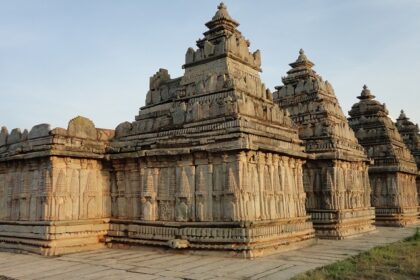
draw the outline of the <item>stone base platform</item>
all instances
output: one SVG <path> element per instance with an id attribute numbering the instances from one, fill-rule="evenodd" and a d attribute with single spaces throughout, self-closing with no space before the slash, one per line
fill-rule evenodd
<path id="1" fill-rule="evenodd" d="M 375 220 L 375 224 L 379 226 L 405 227 L 410 225 L 419 223 L 419 207 L 405 208 L 378 208 L 378 206 L 375 210 L 376 219 Z"/>
<path id="2" fill-rule="evenodd" d="M 374 208 L 369 208 L 338 210 L 325 210 L 311 209 L 306 211 L 311 215 L 313 224 L 315 229 L 316 237 L 324 239 L 334 239 L 339 240 L 344 238 L 358 235 L 375 230 L 374 222 L 375 214 Z"/>
<path id="3" fill-rule="evenodd" d="M 109 228 L 109 219 L 90 219 L 89 220 L 65 221 L 0 221 L 0 250 L 4 250 L 16 252 L 29 252 L 49 256 L 53 256 L 90 250 L 100 249 L 105 247 L 104 241 L 104 237 L 107 233 Z"/>
<path id="4" fill-rule="evenodd" d="M 414 234 L 415 228 L 378 227 L 376 231 L 370 234 L 365 234 L 354 238 L 341 240 L 319 240 L 312 246 L 259 258 L 252 260 L 236 258 L 225 258 L 212 256 L 185 255 L 174 252 L 166 252 L 142 246 L 132 250 L 114 249 L 105 249 L 88 252 L 75 253 L 53 258 L 30 254 L 15 254 L 7 252 L 0 252 L 0 275 L 20 279 L 46 280 L 89 279 L 112 280 L 154 279 L 181 280 L 189 279 L 194 280 L 214 279 L 233 280 L 255 279 L 266 280 L 284 280 L 289 279 L 299 273 L 330 264 L 359 254 L 371 248 L 384 245 L 401 240 Z"/>
<path id="5" fill-rule="evenodd" d="M 110 230 L 108 236 L 107 242 L 109 246 L 118 248 L 142 245 L 155 245 L 175 249 L 179 252 L 184 252 L 202 255 L 222 255 L 231 257 L 252 258 L 266 255 L 283 250 L 287 250 L 305 246 L 315 242 L 315 236 L 313 228 L 308 216 L 291 219 L 279 219 L 270 221 L 244 222 L 154 222 L 127 220 L 111 220 Z"/>

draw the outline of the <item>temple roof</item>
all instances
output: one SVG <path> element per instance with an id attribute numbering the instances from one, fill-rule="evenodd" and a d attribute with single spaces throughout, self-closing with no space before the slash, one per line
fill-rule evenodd
<path id="1" fill-rule="evenodd" d="M 205 24 L 210 30 L 216 29 L 222 29 L 235 30 L 239 25 L 239 23 L 232 18 L 229 14 L 227 10 L 227 6 L 222 2 L 218 5 L 218 9 L 215 14 L 212 18 L 213 19 Z"/>
<path id="2" fill-rule="evenodd" d="M 229 14 L 227 10 L 227 7 L 222 1 L 217 8 L 218 8 L 217 12 L 215 14 L 212 19 L 212 21 L 221 20 L 219 19 L 224 19 L 232 21 L 234 21 L 230 15 Z"/>
<path id="3" fill-rule="evenodd" d="M 292 68 L 287 72 L 288 76 L 282 78 L 282 80 L 285 85 L 291 83 L 297 83 L 300 79 L 305 79 L 309 76 L 316 78 L 317 74 L 312 68 L 315 64 L 311 61 L 308 58 L 305 53 L 303 49 L 301 49 L 300 48 L 298 57 L 295 62 L 293 62 L 289 64 Z"/>
<path id="4" fill-rule="evenodd" d="M 259 49 L 252 53 L 249 48 L 250 43 L 241 33 L 237 28 L 240 24 L 230 16 L 224 3 L 220 3 L 215 14 L 210 21 L 205 24 L 208 30 L 203 33 L 204 37 L 197 40 L 196 45 L 199 49 L 188 48 L 186 55 L 186 60 L 183 68 L 192 67 L 199 64 L 206 63 L 212 60 L 218 59 L 224 56 L 228 56 L 258 71 L 261 71 L 261 55 Z"/>
<path id="5" fill-rule="evenodd" d="M 378 114 L 382 116 L 387 116 L 389 113 L 386 107 L 386 103 L 381 103 L 375 99 L 376 97 L 371 92 L 367 86 L 368 85 L 364 85 L 361 94 L 357 97 L 360 101 L 354 104 L 349 112 L 349 116 L 353 117 L 357 116 L 361 114 L 363 115 L 367 115 L 371 114 L 372 115 L 376 115 Z"/>
<path id="6" fill-rule="evenodd" d="M 371 94 L 371 92 L 368 88 L 366 84 L 363 87 L 363 89 L 360 96 L 357 97 L 358 99 L 363 100 L 368 99 L 370 100 L 375 98 L 375 96 Z"/>
<path id="7" fill-rule="evenodd" d="M 302 67 L 310 69 L 311 68 L 315 65 L 314 63 L 309 60 L 305 54 L 303 49 L 301 48 L 299 51 L 299 55 L 296 61 L 295 62 L 288 64 L 293 68 Z"/>
<path id="8" fill-rule="evenodd" d="M 400 114 L 397 120 L 409 120 L 409 119 L 406 115 L 403 109 L 402 111 L 401 109 Z"/>
<path id="9" fill-rule="evenodd" d="M 419 131 L 418 125 L 413 123 L 406 115 L 404 111 L 405 110 L 401 110 L 399 117 L 395 120 L 397 121 L 396 124 L 400 131 L 411 131 L 417 134 Z"/>

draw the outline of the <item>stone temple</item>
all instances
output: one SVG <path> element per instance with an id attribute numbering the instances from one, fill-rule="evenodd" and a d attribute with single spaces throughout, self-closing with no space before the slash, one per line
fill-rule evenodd
<path id="1" fill-rule="evenodd" d="M 96 128 L 92 121 L 82 117 L 73 118 L 66 128 L 52 128 L 47 124 L 36 125 L 30 131 L 17 129 L 9 131 L 3 127 L 0 133 L 0 249 L 55 255 L 110 246 L 123 247 L 150 245 L 178 250 L 252 258 L 278 250 L 293 248 L 313 243 L 316 235 L 321 238 L 341 238 L 373 230 L 374 211 L 370 204 L 372 175 L 376 165 L 368 168 L 371 161 L 349 127 L 330 85 L 311 69 L 313 65 L 302 52 L 283 81 L 285 85 L 272 94 L 260 80 L 261 56 L 259 51 L 250 52 L 250 43 L 238 30 L 239 25 L 228 13 L 225 5 L 221 3 L 212 19 L 206 23 L 207 30 L 196 43 L 196 48 L 189 48 L 186 52 L 183 77 L 171 78 L 167 70 L 161 69 L 151 77 L 145 105 L 132 122 L 123 122 L 114 130 Z M 417 197 L 416 188 L 408 190 L 415 179 L 417 169 L 412 158 L 406 156 L 394 178 L 405 182 L 391 185 L 403 190 L 398 197 L 401 204 L 391 208 L 392 213 L 402 208 L 403 221 L 389 225 L 405 225 L 416 214 L 417 200 L 408 200 L 408 194 Z M 376 220 L 385 208 L 380 203 L 376 213 Z M 357 113 L 349 122 L 357 126 Z M 395 129 L 386 125 L 384 129 Z"/>
<path id="2" fill-rule="evenodd" d="M 292 120 L 299 126 L 299 136 L 304 142 L 306 152 L 314 155 L 304 164 L 304 186 L 307 196 L 306 207 L 311 216 L 318 236 L 328 238 L 340 239 L 344 237 L 373 230 L 374 211 L 370 203 L 370 188 L 368 172 L 368 159 L 363 148 L 358 142 L 339 105 L 332 86 L 312 69 L 314 65 L 307 57 L 301 49 L 297 60 L 290 64 L 292 68 L 282 80 L 284 85 L 277 88 L 274 98 L 281 108 L 288 111 Z"/>
<path id="3" fill-rule="evenodd" d="M 261 63 L 260 51 L 249 52 L 249 43 L 237 29 L 239 24 L 229 16 L 225 6 L 221 4 L 211 21 L 206 23 L 208 29 L 197 43 L 197 49 L 189 48 L 186 53 L 183 77 L 171 79 L 166 70 L 161 69 L 151 78 L 145 106 L 140 109 L 135 121 L 122 123 L 116 128 L 115 137 L 110 145 L 110 154 L 115 180 L 111 190 L 113 220 L 107 237 L 114 243 L 164 245 L 169 243 L 171 247 L 198 249 L 205 248 L 231 251 L 252 256 L 269 249 L 289 243 L 308 240 L 314 236 L 313 228 L 305 209 L 305 195 L 302 179 L 302 165 L 306 158 L 297 131 L 284 111 L 274 104 L 270 93 L 261 82 L 259 75 Z"/>
<path id="4" fill-rule="evenodd" d="M 388 111 L 385 105 L 378 102 L 365 84 L 359 98 L 360 101 L 352 106 L 349 121 L 351 126 L 355 132 L 358 139 L 365 149 L 368 156 L 374 160 L 374 164 L 369 167 L 369 174 L 372 191 L 372 204 L 375 208 L 376 214 L 376 223 L 379 225 L 404 225 L 417 222 L 418 206 L 416 184 L 416 177 L 418 173 L 417 167 L 413 156 L 405 144 L 396 126 L 388 116 Z"/>
<path id="5" fill-rule="evenodd" d="M 415 159 L 418 170 L 420 167 L 420 137 L 418 124 L 414 124 L 405 114 L 403 110 L 401 110 L 401 114 L 397 120 L 396 125 L 399 132 L 402 137 L 404 142 L 410 150 Z M 417 188 L 418 200 L 420 206 L 420 175 L 418 173 L 416 181 Z"/>

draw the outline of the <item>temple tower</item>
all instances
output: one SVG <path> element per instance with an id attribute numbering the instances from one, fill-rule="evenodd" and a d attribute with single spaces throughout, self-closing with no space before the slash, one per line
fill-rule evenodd
<path id="1" fill-rule="evenodd" d="M 317 237 L 325 238 L 340 239 L 345 237 L 373 230 L 374 211 L 370 204 L 370 188 L 368 176 L 368 160 L 363 148 L 358 142 L 343 113 L 330 83 L 326 81 L 312 69 L 314 65 L 301 48 L 297 60 L 290 64 L 291 69 L 287 72 L 287 76 L 282 78 L 283 86 L 276 87 L 274 94 L 274 101 L 278 103 L 282 109 L 287 110 L 292 120 L 299 127 L 299 135 L 305 145 L 305 151 L 314 156 L 304 164 L 304 186 L 307 197 L 306 208 L 311 215 Z"/>
<path id="2" fill-rule="evenodd" d="M 418 169 L 420 169 L 420 137 L 418 124 L 414 124 L 406 115 L 402 109 L 401 114 L 397 120 L 396 125 L 399 132 L 402 137 L 404 142 L 410 150 L 415 159 Z M 419 208 L 420 206 L 420 172 L 416 180 Z"/>
<path id="3" fill-rule="evenodd" d="M 416 185 L 417 167 L 414 158 L 405 144 L 396 126 L 388 116 L 388 111 L 385 105 L 378 102 L 365 84 L 362 91 L 361 95 L 357 97 L 360 101 L 352 106 L 352 108 L 349 112 L 350 117 L 349 122 L 361 144 L 365 149 L 369 157 L 374 160 L 374 164 L 369 167 L 369 174 L 372 190 L 371 203 L 375 207 L 376 215 L 376 222 L 378 225 L 393 226 L 403 226 L 416 222 L 418 211 L 418 206 Z"/>
<path id="4" fill-rule="evenodd" d="M 171 78 L 167 70 L 161 69 L 151 78 L 145 106 L 141 108 L 134 122 L 121 123 L 116 129 L 116 136 L 110 148 L 110 156 L 115 170 L 116 184 L 112 197 L 120 197 L 112 215 L 119 218 L 112 221 L 109 235 L 113 243 L 164 245 L 174 248 L 204 249 L 215 250 L 237 256 L 254 257 L 288 244 L 303 245 L 313 240 L 314 232 L 310 219 L 305 210 L 305 195 L 302 179 L 302 166 L 306 159 L 302 142 L 298 137 L 298 132 L 285 112 L 273 101 L 271 92 L 266 89 L 259 76 L 261 64 L 260 51 L 249 52 L 250 42 L 237 30 L 238 24 L 229 14 L 222 2 L 212 19 L 206 23 L 208 29 L 197 43 L 197 49 L 189 48 L 186 53 L 183 77 Z M 133 205 L 127 202 L 127 196 L 117 190 L 129 187 L 138 191 L 140 196 L 137 216 L 133 215 Z M 133 168 L 132 161 L 136 162 L 140 178 L 134 182 L 129 175 Z"/>

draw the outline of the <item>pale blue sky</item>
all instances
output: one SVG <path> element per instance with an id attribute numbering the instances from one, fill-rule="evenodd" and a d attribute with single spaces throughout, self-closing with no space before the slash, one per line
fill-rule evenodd
<path id="1" fill-rule="evenodd" d="M 68 120 L 77 115 L 83 115 L 93 120 L 98 127 L 113 128 L 119 123 L 127 120 L 132 121 L 145 100 L 149 78 L 160 67 L 168 69 L 173 78 L 183 74 L 181 67 L 187 47 L 194 46 L 196 41 L 206 29 L 204 25 L 214 14 L 219 1 L 176 0 L 133 1 L 112 0 L 56 0 L 42 1 L 0 0 L 0 125 L 30 129 L 33 125 L 46 122 L 56 126 L 66 127 Z M 273 1 L 228 0 L 224 1 L 232 17 L 241 23 L 239 29 L 251 42 L 251 50 L 260 49 L 262 53 L 262 79 L 269 88 L 281 84 L 281 78 L 289 68 L 288 64 L 296 59 L 299 49 L 304 48 L 307 55 L 316 64 L 314 69 L 333 85 L 346 115 L 365 82 L 381 102 L 385 102 L 394 119 L 402 107 L 413 121 L 420 122 L 419 96 L 420 90 L 420 0 L 357 0 L 347 1 L 327 0 Z"/>

